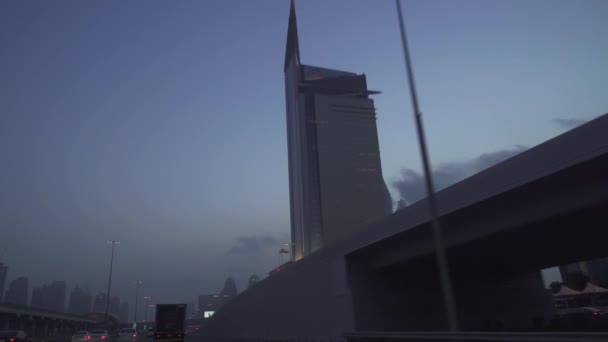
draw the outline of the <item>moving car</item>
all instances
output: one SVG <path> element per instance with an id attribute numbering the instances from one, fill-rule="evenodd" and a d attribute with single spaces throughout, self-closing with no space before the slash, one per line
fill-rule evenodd
<path id="1" fill-rule="evenodd" d="M 110 341 L 110 335 L 108 331 L 106 330 L 95 330 L 90 332 L 91 340 L 93 342 L 105 341 L 104 342 Z"/>
<path id="2" fill-rule="evenodd" d="M 597 318 L 599 316 L 606 316 L 607 312 L 597 308 L 593 307 L 577 307 L 579 308 L 574 308 L 562 309 L 558 310 L 558 315 L 564 317 L 573 316 L 577 316 L 593 318 Z"/>
<path id="3" fill-rule="evenodd" d="M 88 331 L 79 331 L 75 332 L 71 339 L 71 342 L 90 342 L 91 338 L 91 336 Z"/>
<path id="4" fill-rule="evenodd" d="M 139 335 L 135 329 L 131 328 L 125 328 L 120 330 L 118 337 L 119 340 L 124 341 L 133 341 L 137 339 Z"/>
<path id="5" fill-rule="evenodd" d="M 6 330 L 4 331 L 0 331 L 0 342 L 31 342 L 31 340 L 24 331 L 20 330 Z"/>

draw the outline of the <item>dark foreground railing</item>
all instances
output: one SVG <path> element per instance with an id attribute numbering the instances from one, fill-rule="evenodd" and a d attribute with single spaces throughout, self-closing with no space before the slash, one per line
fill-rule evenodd
<path id="1" fill-rule="evenodd" d="M 514 342 L 608 342 L 608 333 L 592 333 L 558 332 L 531 332 L 529 333 L 505 332 L 427 332 L 369 332 L 365 333 L 348 333 L 344 335 L 347 341 L 352 342 L 405 341 L 410 342 L 424 342 L 435 341 L 439 342 L 456 341 L 460 342 L 464 341 L 487 342 L 495 341 Z"/>

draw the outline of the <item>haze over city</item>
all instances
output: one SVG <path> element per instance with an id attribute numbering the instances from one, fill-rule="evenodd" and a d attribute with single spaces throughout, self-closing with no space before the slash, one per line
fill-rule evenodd
<path id="1" fill-rule="evenodd" d="M 8 280 L 27 275 L 31 287 L 58 279 L 96 291 L 105 291 L 110 253 L 106 240 L 119 240 L 114 267 L 113 294 L 132 301 L 136 279 L 143 281 L 144 292 L 156 301 L 194 301 L 199 294 L 219 292 L 226 278 L 233 275 L 241 291 L 252 272 L 264 276 L 280 262 L 278 252 L 289 239 L 290 228 L 283 65 L 289 1 L 183 1 L 78 2 L 1 1 L 0 6 L 0 75 L 0 152 L 3 168 L 0 179 L 0 250 L 6 249 L 2 261 L 9 266 Z M 406 1 L 406 18 L 437 188 L 443 188 L 606 112 L 608 105 L 604 83 L 608 77 L 607 2 L 599 1 L 508 1 Z M 414 129 L 393 1 L 297 1 L 301 58 L 303 62 L 366 74 L 369 88 L 383 92 L 374 96 L 383 173 L 395 204 L 400 198 L 411 204 L 424 196 L 419 153 Z"/>

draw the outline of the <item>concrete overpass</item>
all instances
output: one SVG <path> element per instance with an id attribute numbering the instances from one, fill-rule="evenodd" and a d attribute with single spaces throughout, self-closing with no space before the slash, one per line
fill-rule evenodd
<path id="1" fill-rule="evenodd" d="M 548 318 L 543 309 L 543 285 L 538 270 L 548 267 L 608 255 L 601 237 L 608 218 L 608 116 L 603 116 L 482 172 L 438 193 L 438 197 L 444 234 L 460 317 L 465 328 L 478 328 L 481 319 L 510 322 L 507 327 L 524 329 L 536 318 Z M 385 330 L 442 329 L 445 325 L 436 271 L 432 243 L 425 200 L 399 212 L 376 225 L 378 229 L 360 237 L 356 246 L 346 255 L 352 286 L 356 327 L 360 330 Z M 523 307 L 532 315 L 522 315 Z M 381 290 L 382 295 L 369 296 Z"/>
<path id="2" fill-rule="evenodd" d="M 527 329 L 551 315 L 549 294 L 544 290 L 539 270 L 546 267 L 608 255 L 600 236 L 608 215 L 608 114 L 598 118 L 548 141 L 437 193 L 439 207 L 460 318 L 464 329 L 478 329 L 484 320 L 502 324 L 504 329 Z M 436 271 L 426 199 L 422 200 L 370 225 L 365 231 L 349 240 L 319 251 L 266 279 L 256 286 L 245 291 L 217 312 L 208 325 L 208 334 L 221 337 L 299 340 L 304 339 L 340 339 L 345 331 L 367 331 L 441 330 L 446 327 Z"/>
<path id="3" fill-rule="evenodd" d="M 30 336 L 34 337 L 51 335 L 64 336 L 70 334 L 78 330 L 86 330 L 97 322 L 93 319 L 80 316 L 17 305 L 4 303 L 0 305 L 0 330 L 23 330 Z"/>

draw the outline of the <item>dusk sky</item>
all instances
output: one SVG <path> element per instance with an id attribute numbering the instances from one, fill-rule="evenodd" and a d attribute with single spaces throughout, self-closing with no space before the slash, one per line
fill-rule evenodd
<path id="1" fill-rule="evenodd" d="M 30 286 L 61 279 L 94 292 L 105 291 L 110 253 L 106 240 L 118 239 L 112 293 L 133 302 L 135 279 L 144 281 L 144 292 L 156 301 L 194 301 L 199 294 L 219 292 L 226 277 L 233 275 L 242 291 L 251 272 L 263 276 L 279 262 L 277 252 L 289 238 L 289 201 L 283 68 L 289 0 L 56 1 L 2 0 L 0 6 L 0 249 L 7 248 L 3 261 L 9 266 L 8 281 L 22 275 L 30 277 Z M 608 111 L 608 0 L 404 1 L 405 17 L 432 162 L 437 171 L 438 186 L 446 186 L 511 155 L 538 144 Z M 421 198 L 414 176 L 420 172 L 420 159 L 405 74 L 394 0 L 296 1 L 302 63 L 367 74 L 368 88 L 383 92 L 375 96 L 383 173 L 395 201 L 402 197 L 411 202 Z"/>

